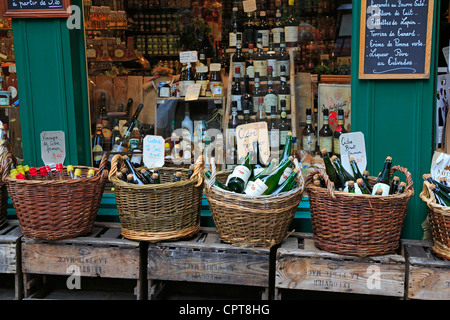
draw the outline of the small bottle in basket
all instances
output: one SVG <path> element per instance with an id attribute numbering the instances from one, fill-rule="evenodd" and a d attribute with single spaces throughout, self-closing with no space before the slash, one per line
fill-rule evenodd
<path id="1" fill-rule="evenodd" d="M 406 189 L 406 184 L 405 182 L 401 182 L 398 189 L 396 194 L 400 194 L 404 193 L 404 192 Z"/>
<path id="2" fill-rule="evenodd" d="M 30 178 L 30 180 L 35 180 L 39 179 L 38 174 L 37 176 L 37 171 L 35 167 L 31 167 L 29 170 Z"/>
<path id="3" fill-rule="evenodd" d="M 134 167 L 130 161 L 129 157 L 125 155 L 124 157 L 123 155 L 123 161 L 125 164 L 128 170 L 129 174 L 131 174 L 133 177 L 133 182 L 136 184 L 142 185 L 147 184 L 147 182 L 145 178 L 141 176 L 140 172 L 135 168 Z"/>
<path id="4" fill-rule="evenodd" d="M 385 161 L 384 167 L 381 173 L 376 180 L 374 187 L 373 185 L 372 194 L 374 195 L 376 194 L 376 190 L 380 188 L 383 190 L 382 194 L 385 195 L 389 195 L 390 187 L 390 172 L 392 164 L 392 157 L 388 156 Z"/>
<path id="5" fill-rule="evenodd" d="M 116 178 L 117 178 L 122 181 L 127 182 L 127 180 L 125 176 L 124 176 L 122 172 L 118 171 L 120 172 L 116 172 Z"/>
<path id="6" fill-rule="evenodd" d="M 147 170 L 143 168 L 143 169 L 140 170 L 142 176 L 146 179 L 149 184 L 151 180 L 151 176 L 150 174 Z"/>
<path id="7" fill-rule="evenodd" d="M 392 180 L 390 185 L 390 189 L 389 193 L 390 195 L 395 194 L 397 193 L 400 183 L 400 178 L 398 176 L 394 176 Z"/>
<path id="8" fill-rule="evenodd" d="M 46 165 L 45 168 L 46 172 L 47 170 L 47 175 L 49 180 L 54 180 L 54 176 L 52 171 L 49 165 Z"/>
<path id="9" fill-rule="evenodd" d="M 74 169 L 72 165 L 68 165 L 67 168 L 67 172 L 70 178 L 73 179 L 74 179 Z"/>
<path id="10" fill-rule="evenodd" d="M 357 180 L 357 184 L 359 188 L 360 189 L 362 194 L 371 194 L 370 190 L 367 187 L 364 182 L 361 178 L 358 178 Z"/>
<path id="11" fill-rule="evenodd" d="M 21 172 L 18 172 L 15 177 L 17 179 L 22 180 L 26 180 L 25 174 L 24 176 Z"/>
<path id="12" fill-rule="evenodd" d="M 349 159 L 350 165 L 352 169 L 354 176 L 355 179 L 361 178 L 369 191 L 371 191 L 371 188 L 368 182 L 368 172 L 366 171 L 367 175 L 361 174 L 361 173 L 357 164 L 355 158 L 351 157 Z"/>
<path id="13" fill-rule="evenodd" d="M 45 167 L 41 167 L 39 168 L 40 176 L 41 180 L 51 180 L 51 179 L 48 175 L 48 173 Z"/>
<path id="14" fill-rule="evenodd" d="M 354 181 L 352 180 L 348 182 L 348 192 L 351 193 L 355 193 L 355 188 Z"/>
<path id="15" fill-rule="evenodd" d="M 174 174 L 173 178 L 173 182 L 176 182 L 181 181 L 182 175 L 183 174 L 179 171 L 178 171 Z"/>
<path id="16" fill-rule="evenodd" d="M 31 179 L 30 172 L 29 173 L 30 167 L 27 165 L 25 165 L 24 168 L 25 176 L 27 180 L 30 180 Z"/>
<path id="17" fill-rule="evenodd" d="M 229 189 L 237 193 L 241 193 L 243 192 L 248 181 L 252 173 L 252 166 L 250 162 L 251 156 L 253 152 L 250 150 L 242 163 L 234 168 L 233 172 L 228 176 L 228 180 L 226 184 Z"/>
<path id="18" fill-rule="evenodd" d="M 95 173 L 95 170 L 93 169 L 89 169 L 88 171 L 87 178 L 89 178 L 94 177 Z"/>
<path id="19" fill-rule="evenodd" d="M 150 184 L 159 184 L 160 182 L 159 174 L 158 173 L 154 173 L 151 175 Z"/>
<path id="20" fill-rule="evenodd" d="M 64 178 L 63 171 L 63 167 L 62 163 L 58 163 L 57 165 L 56 163 L 56 171 L 55 173 L 57 180 L 63 180 Z"/>
<path id="21" fill-rule="evenodd" d="M 74 175 L 74 179 L 80 179 L 81 177 L 81 169 L 75 169 Z"/>
<path id="22" fill-rule="evenodd" d="M 354 181 L 355 179 L 351 174 L 346 171 L 346 170 L 342 165 L 339 159 L 336 155 L 331 156 L 331 160 L 335 167 L 338 174 L 339 175 L 342 182 L 342 188 L 345 188 L 348 184 L 349 181 Z"/>

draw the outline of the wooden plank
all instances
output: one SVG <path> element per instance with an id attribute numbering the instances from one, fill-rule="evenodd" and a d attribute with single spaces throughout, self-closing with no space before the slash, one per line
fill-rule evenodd
<path id="1" fill-rule="evenodd" d="M 11 151 L 15 156 L 19 158 L 23 158 L 22 142 L 22 138 L 20 120 L 20 113 L 18 107 L 12 107 L 8 109 L 9 113 L 9 121 L 8 125 L 9 135 L 9 139 L 11 143 Z"/>
<path id="2" fill-rule="evenodd" d="M 114 78 L 114 86 L 113 99 L 112 104 L 109 111 L 118 111 L 118 106 L 122 103 L 125 111 L 128 99 L 127 92 L 127 77 L 121 76 Z"/>
<path id="3" fill-rule="evenodd" d="M 127 97 L 133 99 L 133 104 L 130 111 L 130 115 L 132 115 L 135 111 L 140 103 L 143 103 L 143 77 L 141 76 L 128 76 L 127 79 L 128 84 L 127 89 Z M 144 112 L 141 112 L 141 113 L 138 118 L 139 122 L 142 119 Z"/>
<path id="4" fill-rule="evenodd" d="M 95 83 L 93 95 L 93 101 L 92 101 L 94 109 L 93 108 L 94 113 L 91 113 L 91 117 L 93 116 L 90 121 L 95 121 L 99 116 L 100 109 L 99 109 L 101 102 L 101 95 L 103 92 L 106 94 L 106 98 L 105 105 L 106 103 L 107 112 L 113 111 L 112 107 L 114 100 L 114 77 L 106 76 L 95 76 Z"/>
<path id="5" fill-rule="evenodd" d="M 0 273 L 13 274 L 17 272 L 17 244 L 14 242 L 7 244 L 0 244 Z"/>
<path id="6" fill-rule="evenodd" d="M 339 255 L 322 251 L 312 246 L 312 239 L 304 239 L 305 249 L 287 249 L 282 246 L 277 250 L 276 261 L 275 285 L 276 289 L 291 289 L 347 293 L 366 294 L 399 297 L 404 297 L 405 271 L 405 259 L 399 255 L 391 255 L 372 257 L 359 257 Z"/>

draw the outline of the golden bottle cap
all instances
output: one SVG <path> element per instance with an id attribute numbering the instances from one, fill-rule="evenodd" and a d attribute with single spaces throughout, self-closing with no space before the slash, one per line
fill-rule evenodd
<path id="1" fill-rule="evenodd" d="M 152 176 L 153 179 L 158 179 L 158 174 L 157 173 L 153 173 Z"/>
<path id="2" fill-rule="evenodd" d="M 383 191 L 380 187 L 379 189 L 376 190 L 376 194 L 378 195 L 382 195 Z"/>
<path id="3" fill-rule="evenodd" d="M 360 185 L 363 183 L 363 180 L 360 178 L 357 179 L 357 184 Z"/>
<path id="4" fill-rule="evenodd" d="M 81 176 L 81 169 L 75 169 L 75 175 L 77 176 Z"/>
<path id="5" fill-rule="evenodd" d="M 316 180 L 315 179 L 314 184 L 315 186 L 319 186 L 320 185 L 320 181 Z"/>
<path id="6" fill-rule="evenodd" d="M 350 163 L 351 162 L 355 160 L 355 159 L 356 158 L 352 157 L 350 158 L 349 159 Z"/>
<path id="7" fill-rule="evenodd" d="M 354 186 L 354 181 L 349 181 L 348 184 L 350 186 Z"/>
<path id="8" fill-rule="evenodd" d="M 29 167 L 30 166 L 26 165 L 25 164 L 24 169 L 25 172 L 29 172 Z"/>
<path id="9" fill-rule="evenodd" d="M 406 187 L 406 182 L 402 182 L 401 181 L 400 186 L 402 186 Z M 433 186 L 434 186 L 434 185 L 433 184 Z"/>
<path id="10" fill-rule="evenodd" d="M 327 153 L 327 149 L 322 149 L 321 152 L 323 154 Z"/>
<path id="11" fill-rule="evenodd" d="M 392 161 L 392 157 L 390 156 L 389 156 L 385 158 L 387 159 L 385 160 L 389 160 Z"/>
<path id="12" fill-rule="evenodd" d="M 68 165 L 67 168 L 68 173 L 69 171 L 73 171 L 74 169 L 72 165 Z"/>
<path id="13" fill-rule="evenodd" d="M 88 172 L 88 176 L 91 175 L 95 175 L 95 170 L 93 169 L 89 169 Z"/>
<path id="14" fill-rule="evenodd" d="M 394 176 L 393 180 L 399 181 L 400 179 L 398 176 Z"/>

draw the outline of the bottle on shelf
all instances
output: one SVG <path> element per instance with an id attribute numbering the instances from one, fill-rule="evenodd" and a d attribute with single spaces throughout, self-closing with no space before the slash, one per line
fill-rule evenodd
<path id="1" fill-rule="evenodd" d="M 235 0 L 233 2 L 232 8 L 231 23 L 231 31 L 229 34 L 229 47 L 232 48 L 236 48 L 236 38 L 238 34 L 239 34 L 242 39 L 242 23 L 241 18 L 239 12 L 239 1 Z"/>
<path id="2" fill-rule="evenodd" d="M 185 97 L 187 90 L 187 88 L 191 85 L 195 84 L 195 77 L 193 69 L 191 63 L 187 63 L 187 64 L 184 76 L 182 82 L 180 78 L 180 95 L 181 97 Z"/>
<path id="3" fill-rule="evenodd" d="M 333 133 L 330 126 L 329 125 L 329 110 L 325 108 L 322 112 L 323 112 L 323 123 L 322 127 L 319 132 L 319 148 L 321 149 L 325 149 L 329 152 L 332 153 L 333 148 Z"/>
<path id="4" fill-rule="evenodd" d="M 258 34 L 257 43 L 257 50 L 253 57 L 254 71 L 255 73 L 258 72 L 260 77 L 263 78 L 267 77 L 268 70 L 267 63 L 267 58 L 262 46 L 262 34 Z"/>
<path id="5" fill-rule="evenodd" d="M 243 112 L 249 116 L 250 116 L 250 112 L 254 111 L 253 110 L 253 97 L 250 91 L 249 75 L 245 75 L 244 78 L 244 91 L 241 97 L 241 104 Z"/>
<path id="6" fill-rule="evenodd" d="M 276 105 L 272 105 L 271 108 L 270 116 L 269 129 L 268 127 L 269 135 L 269 141 L 271 149 L 271 153 L 274 152 L 274 153 L 278 152 L 279 148 L 279 123 L 277 118 Z"/>
<path id="7" fill-rule="evenodd" d="M 183 139 L 186 139 L 192 142 L 193 136 L 193 122 L 191 118 L 190 117 L 190 108 L 189 103 L 185 103 L 185 117 L 181 123 L 182 129 L 182 133 Z"/>
<path id="8" fill-rule="evenodd" d="M 280 144 L 280 148 L 284 147 L 286 143 L 286 139 L 289 132 L 291 132 L 291 126 L 287 118 L 286 106 L 286 102 L 285 100 L 281 100 L 280 117 L 279 130 Z"/>
<path id="9" fill-rule="evenodd" d="M 253 108 L 252 112 L 253 114 L 257 114 L 259 110 L 259 98 L 262 97 L 264 103 L 264 93 L 261 89 L 260 81 L 259 76 L 259 72 L 255 73 L 254 83 L 253 98 Z"/>
<path id="10" fill-rule="evenodd" d="M 267 53 L 266 51 L 267 63 L 267 67 L 271 66 L 273 71 L 273 80 L 277 79 L 279 75 L 277 71 L 278 71 L 277 63 L 278 59 L 278 53 L 274 49 L 273 37 L 273 33 L 269 33 L 269 47 Z"/>
<path id="11" fill-rule="evenodd" d="M 281 66 L 280 75 L 280 84 L 278 88 L 278 107 L 280 110 L 281 106 L 280 102 L 284 100 L 285 102 L 286 112 L 290 113 L 291 109 L 291 96 L 290 87 L 287 83 L 287 79 L 285 67 L 284 65 Z"/>
<path id="12" fill-rule="evenodd" d="M 256 28 L 255 24 L 253 20 L 252 13 L 248 11 L 246 19 L 243 24 L 243 46 L 248 48 L 249 43 L 255 43 L 256 37 Z"/>
<path id="13" fill-rule="evenodd" d="M 273 111 L 272 110 L 272 106 L 275 106 L 275 114 L 277 111 L 278 99 L 278 95 L 274 88 L 273 83 L 272 77 L 273 71 L 271 67 L 269 65 L 267 73 L 267 84 L 266 91 L 264 96 L 265 112 L 270 115 Z"/>
<path id="14" fill-rule="evenodd" d="M 266 122 L 267 124 L 268 130 L 269 128 L 269 122 L 266 114 L 264 110 L 264 99 L 261 95 L 260 97 L 259 95 L 257 104 L 258 110 L 255 119 L 256 122 Z"/>
<path id="15" fill-rule="evenodd" d="M 253 60 L 254 56 L 253 47 L 254 47 L 253 43 L 250 43 L 249 45 L 249 49 L 247 57 L 246 64 L 245 74 L 249 76 L 252 80 L 254 77 L 254 73 L 255 75 L 254 68 L 254 62 Z"/>
<path id="16" fill-rule="evenodd" d="M 234 69 L 233 71 L 237 70 L 234 68 L 239 67 L 241 73 L 241 77 L 245 75 L 245 68 L 246 58 L 242 51 L 242 42 L 241 35 L 237 33 L 236 38 L 236 51 L 233 56 L 232 59 Z M 235 76 L 235 75 L 236 74 L 232 75 Z"/>
<path id="17" fill-rule="evenodd" d="M 240 79 L 240 74 L 241 70 L 240 67 L 235 67 L 234 80 L 231 89 L 231 102 L 236 101 L 236 105 L 237 109 L 238 112 L 242 112 L 242 106 L 241 101 L 242 93 Z"/>
<path id="18" fill-rule="evenodd" d="M 257 34 L 261 34 L 262 36 L 262 45 L 265 49 L 266 48 L 270 45 L 269 44 L 270 25 L 267 21 L 266 12 L 266 5 L 264 0 L 261 3 L 261 9 L 259 13 L 260 18 L 259 20 L 259 24 L 257 27 Z"/>
<path id="19" fill-rule="evenodd" d="M 104 144 L 105 140 L 104 136 L 102 132 L 101 126 L 97 126 L 97 129 L 93 138 L 92 142 L 93 162 L 93 166 L 95 167 L 99 167 L 104 149 Z"/>
<path id="20" fill-rule="evenodd" d="M 139 129 L 136 124 L 135 124 L 132 131 L 128 145 L 127 149 L 128 151 L 132 151 L 136 149 L 138 146 L 140 142 L 141 138 L 141 136 L 139 132 Z"/>
<path id="21" fill-rule="evenodd" d="M 390 172 L 392 165 L 392 157 L 388 156 L 385 161 L 385 163 L 382 171 L 380 175 L 378 176 L 372 189 L 372 194 L 376 194 L 376 190 L 379 189 L 383 189 L 382 194 L 385 195 L 389 195 L 390 187 Z"/>
<path id="22" fill-rule="evenodd" d="M 209 85 L 208 68 L 209 67 L 203 66 L 199 67 L 197 67 L 196 72 L 197 72 L 196 83 L 196 84 L 200 84 L 201 87 L 199 95 L 201 97 L 206 97 L 206 92 Z M 169 93 L 170 91 L 170 86 L 167 82 L 166 84 L 169 88 Z"/>
<path id="23" fill-rule="evenodd" d="M 294 0 L 288 0 L 288 10 L 289 14 L 284 23 L 284 30 L 286 38 L 286 43 L 288 47 L 296 47 L 298 43 L 298 25 L 299 25 L 296 18 L 295 17 L 295 13 Z"/>
<path id="24" fill-rule="evenodd" d="M 286 48 L 285 36 L 285 32 L 281 32 L 280 35 L 280 50 L 278 54 L 277 67 L 277 71 L 280 76 L 281 72 L 281 66 L 285 66 L 286 75 L 291 73 L 290 72 L 290 55 Z"/>
<path id="25" fill-rule="evenodd" d="M 345 133 L 347 133 L 347 131 L 344 126 L 344 110 L 339 108 L 338 113 L 338 125 L 335 130 L 333 138 L 333 142 L 334 154 L 338 155 L 342 154 L 340 152 L 340 136 Z"/>
<path id="26" fill-rule="evenodd" d="M 310 108 L 309 108 L 307 109 L 306 110 L 306 126 L 303 128 L 302 133 L 302 146 L 303 150 L 310 154 L 313 154 L 316 150 L 316 133 L 314 128 L 312 124 L 312 112 Z"/>
<path id="27" fill-rule="evenodd" d="M 250 160 L 252 155 L 252 151 L 249 151 L 243 162 L 235 167 L 233 171 L 228 177 L 226 185 L 229 189 L 237 193 L 241 193 L 243 192 L 248 181 L 252 173 L 252 166 Z"/>

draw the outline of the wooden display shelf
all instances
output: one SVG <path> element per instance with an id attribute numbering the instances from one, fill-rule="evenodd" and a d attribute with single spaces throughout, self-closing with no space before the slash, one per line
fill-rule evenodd
<path id="1" fill-rule="evenodd" d="M 14 275 L 15 279 L 14 284 L 14 296 L 17 301 L 23 298 L 23 293 L 21 263 L 21 256 L 20 249 L 22 233 L 17 220 L 8 220 L 5 226 L 0 229 L 0 274 L 7 274 Z"/>

